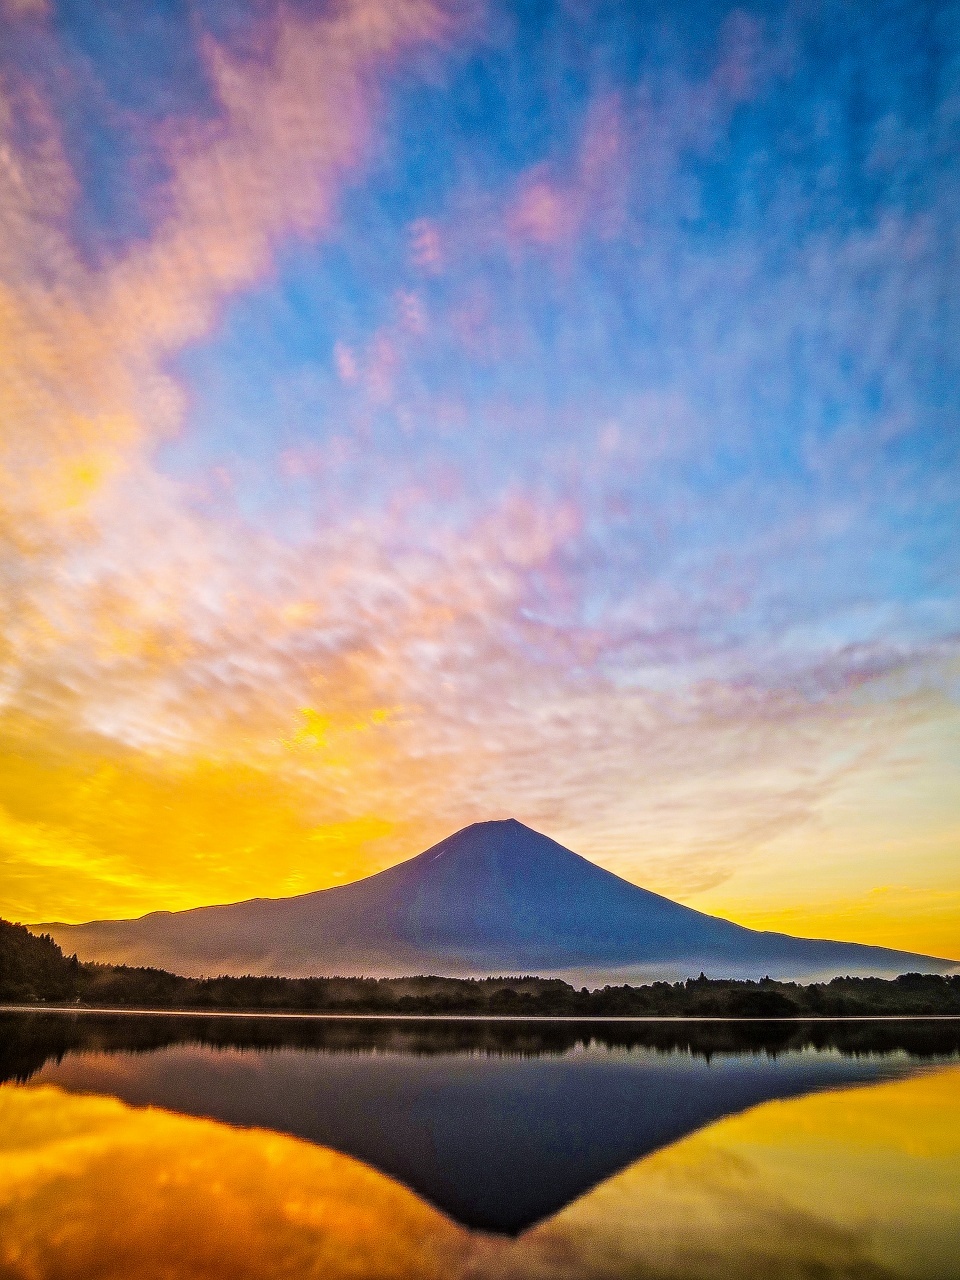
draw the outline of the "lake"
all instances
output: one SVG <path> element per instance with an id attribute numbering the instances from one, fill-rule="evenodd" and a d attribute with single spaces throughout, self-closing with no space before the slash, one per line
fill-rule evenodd
<path id="1" fill-rule="evenodd" d="M 235 1018 L 40 1011 L 0 1014 L 0 1266 L 4 1277 L 245 1276 L 534 1278 L 615 1277 L 916 1277 L 956 1280 L 960 1265 L 960 1022 L 947 1020 L 831 1022 L 606 1022 Z"/>

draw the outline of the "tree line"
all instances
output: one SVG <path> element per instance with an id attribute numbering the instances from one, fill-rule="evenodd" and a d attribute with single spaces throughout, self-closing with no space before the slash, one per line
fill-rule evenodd
<path id="1" fill-rule="evenodd" d="M 699 978 L 673 983 L 580 989 L 562 980 L 532 977 L 458 978 L 423 976 L 400 978 L 321 977 L 185 977 L 157 969 L 87 963 L 65 955 L 50 935 L 36 935 L 23 926 L 0 920 L 0 1002 L 11 1004 L 54 1004 L 141 1009 L 406 1014 L 436 1014 L 593 1017 L 640 1016 L 782 1018 L 960 1014 L 960 977 L 909 973 L 891 980 L 839 976 L 826 983 L 800 984 L 766 979 L 755 981 Z"/>

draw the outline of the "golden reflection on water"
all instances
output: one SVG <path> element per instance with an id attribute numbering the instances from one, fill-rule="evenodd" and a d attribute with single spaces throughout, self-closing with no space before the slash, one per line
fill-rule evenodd
<path id="1" fill-rule="evenodd" d="M 696 1280 L 740 1277 L 956 1280 L 960 1265 L 960 1067 L 890 1083 L 768 1103 L 714 1125 L 628 1168 L 515 1241 L 481 1236 L 461 1228 L 402 1186 L 353 1159 L 285 1136 L 129 1106 L 108 1098 L 72 1096 L 52 1087 L 0 1086 L 0 1271 L 17 1280 L 80 1280 L 89 1277 L 322 1277 L 327 1280 L 405 1277 L 444 1280 L 600 1280 L 601 1276 Z"/>
<path id="2" fill-rule="evenodd" d="M 718 1278 L 905 1278 L 955 1280 L 960 1276 L 960 1067 L 899 1081 L 768 1103 L 713 1125 L 623 1171 L 528 1234 L 525 1244 L 545 1253 L 576 1250 L 575 1265 L 517 1274 L 590 1277 L 635 1276 Z"/>

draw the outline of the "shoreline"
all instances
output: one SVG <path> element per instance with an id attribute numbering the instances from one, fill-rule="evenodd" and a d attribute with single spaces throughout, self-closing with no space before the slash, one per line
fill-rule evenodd
<path id="1" fill-rule="evenodd" d="M 753 1016 L 687 1015 L 559 1015 L 416 1013 L 366 1013 L 295 1011 L 133 1008 L 83 1005 L 6 1005 L 0 1005 L 0 1013 L 77 1014 L 101 1014 L 146 1017 L 185 1017 L 234 1019 L 253 1018 L 280 1020 L 354 1021 L 503 1022 L 618 1023 L 846 1023 L 858 1022 L 960 1021 L 960 1014 L 877 1014 L 757 1017 Z"/>

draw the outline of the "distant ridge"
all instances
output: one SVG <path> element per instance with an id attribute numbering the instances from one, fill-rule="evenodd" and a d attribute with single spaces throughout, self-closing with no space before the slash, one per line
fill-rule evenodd
<path id="1" fill-rule="evenodd" d="M 954 970 L 959 962 L 867 945 L 807 939 L 752 930 L 684 906 L 627 882 L 514 819 L 474 823 L 406 862 L 347 885 L 283 899 L 261 899 L 176 912 L 153 912 L 139 919 L 31 926 L 49 931 L 66 952 L 105 963 L 155 966 L 194 976 L 209 974 L 391 976 L 430 973 L 459 976 L 518 973 L 558 976 L 589 986 L 694 976 L 772 978 L 814 981 L 840 974 L 892 976 L 908 971 L 939 973 Z"/>

